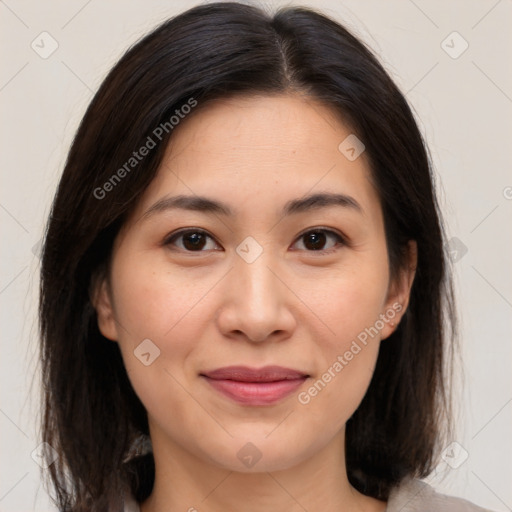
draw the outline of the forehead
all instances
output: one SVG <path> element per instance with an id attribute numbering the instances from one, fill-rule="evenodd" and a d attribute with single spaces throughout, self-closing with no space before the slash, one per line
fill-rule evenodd
<path id="1" fill-rule="evenodd" d="M 269 204 L 280 206 L 290 200 L 316 191 L 329 191 L 356 196 L 359 203 L 368 204 L 379 200 L 371 184 L 369 167 L 364 152 L 355 160 L 348 159 L 339 146 L 349 137 L 354 137 L 352 131 L 330 108 L 307 97 L 295 95 L 263 96 L 237 97 L 216 100 L 203 106 L 199 106 L 175 128 L 158 173 L 143 197 L 139 213 L 157 199 L 170 194 L 188 194 L 215 197 L 233 205 L 236 212 L 243 205 L 262 208 Z"/>
<path id="2" fill-rule="evenodd" d="M 230 155 L 242 158 L 246 155 L 262 155 L 273 159 L 284 158 L 289 161 L 290 154 L 305 158 L 308 154 L 329 153 L 337 150 L 340 136 L 348 135 L 352 132 L 331 109 L 307 96 L 295 94 L 291 95 L 280 94 L 269 96 L 261 95 L 234 97 L 215 100 L 207 104 L 202 108 L 200 104 L 189 118 L 185 118 L 172 138 L 168 150 L 170 157 L 176 156 L 189 144 L 193 141 L 198 145 L 193 149 L 212 155 L 222 152 L 222 156 Z"/>

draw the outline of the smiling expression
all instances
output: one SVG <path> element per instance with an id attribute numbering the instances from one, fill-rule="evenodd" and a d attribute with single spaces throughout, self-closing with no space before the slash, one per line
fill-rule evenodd
<path id="1" fill-rule="evenodd" d="M 147 411 L 153 444 L 172 446 L 229 470 L 250 471 L 237 454 L 246 443 L 252 443 L 263 456 L 253 470 L 281 470 L 303 461 L 343 435 L 344 426 L 361 401 L 369 385 L 377 359 L 380 341 L 393 331 L 387 321 L 362 349 L 347 361 L 306 405 L 297 398 L 309 389 L 350 349 L 360 333 L 371 327 L 398 302 L 406 307 L 411 280 L 391 286 L 383 218 L 378 194 L 372 184 L 365 153 L 351 162 L 337 147 L 353 132 L 325 106 L 299 96 L 281 95 L 219 99 L 185 119 L 174 133 L 158 172 L 115 240 L 109 277 L 98 290 L 96 305 L 100 330 L 108 338 L 118 342 L 130 380 Z M 266 373 L 266 382 L 255 383 L 259 375 L 234 373 L 210 378 L 211 372 L 233 365 L 257 370 L 272 365 L 299 372 L 296 376 Z"/>

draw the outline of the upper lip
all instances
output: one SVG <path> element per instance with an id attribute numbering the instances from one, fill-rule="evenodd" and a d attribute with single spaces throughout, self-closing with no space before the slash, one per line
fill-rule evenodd
<path id="1" fill-rule="evenodd" d="M 307 374 L 301 371 L 278 366 L 267 366 L 260 368 L 254 368 L 243 366 L 229 366 L 201 373 L 202 375 L 215 380 L 230 380 L 244 382 L 270 382 L 306 378 Z"/>

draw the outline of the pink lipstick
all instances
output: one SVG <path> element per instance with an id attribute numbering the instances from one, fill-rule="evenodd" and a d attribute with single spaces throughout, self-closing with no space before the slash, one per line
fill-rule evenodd
<path id="1" fill-rule="evenodd" d="M 270 405 L 289 395 L 299 388 L 309 376 L 303 372 L 278 366 L 268 366 L 258 369 L 241 366 L 230 366 L 202 373 L 201 376 L 216 390 L 239 403 L 246 405 Z"/>

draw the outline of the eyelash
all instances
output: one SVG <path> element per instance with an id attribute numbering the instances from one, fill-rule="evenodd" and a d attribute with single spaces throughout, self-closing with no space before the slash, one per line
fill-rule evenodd
<path id="1" fill-rule="evenodd" d="M 299 240 L 308 234 L 313 233 L 323 233 L 328 236 L 332 236 L 337 240 L 338 244 L 331 248 L 319 250 L 305 250 L 308 252 L 323 255 L 330 254 L 338 250 L 340 246 L 348 245 L 347 239 L 340 234 L 330 229 L 318 227 L 320 228 L 311 228 L 298 235 L 297 240 Z M 215 239 L 205 231 L 201 229 L 195 229 L 187 228 L 173 233 L 165 238 L 162 244 L 164 246 L 168 246 L 173 245 L 176 240 L 177 239 L 187 234 L 199 234 L 204 235 L 215 241 Z M 194 251 L 178 248 L 178 250 L 188 253 L 200 253 L 205 252 L 204 250 Z"/>

